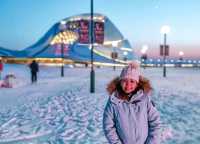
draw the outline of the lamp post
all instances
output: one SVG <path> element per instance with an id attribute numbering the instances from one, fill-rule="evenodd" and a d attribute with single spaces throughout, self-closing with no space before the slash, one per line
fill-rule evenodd
<path id="1" fill-rule="evenodd" d="M 184 52 L 183 51 L 179 51 L 179 56 L 180 64 L 180 68 L 182 65 L 183 58 Z"/>
<path id="2" fill-rule="evenodd" d="M 61 77 L 64 77 L 64 41 L 63 34 L 61 37 L 61 57 L 62 61 L 61 68 Z M 60 23 L 60 27 L 61 33 L 63 33 L 64 29 L 65 31 L 66 25 L 66 21 L 61 21 Z"/>
<path id="3" fill-rule="evenodd" d="M 169 46 L 165 43 L 167 43 L 167 35 L 170 31 L 170 27 L 166 25 L 165 25 L 161 27 L 161 34 L 165 35 L 164 36 L 164 42 L 162 46 L 161 44 L 161 55 L 163 55 L 163 77 L 166 77 L 166 66 L 165 62 L 166 60 L 166 56 L 170 55 L 169 54 Z"/>
<path id="4" fill-rule="evenodd" d="M 142 53 L 141 58 L 141 62 L 142 60 L 141 65 L 143 62 L 144 66 L 144 69 L 146 67 L 147 55 L 148 45 L 143 45 L 141 51 L 141 55 Z"/>
<path id="5" fill-rule="evenodd" d="M 91 4 L 90 7 L 91 12 L 90 15 L 90 36 L 91 50 L 91 65 L 90 80 L 90 92 L 93 93 L 95 92 L 95 73 L 93 63 L 93 52 L 94 44 L 93 46 L 94 40 L 94 35 L 93 31 L 94 29 L 93 14 L 93 0 L 91 0 L 90 3 Z"/>
<path id="6" fill-rule="evenodd" d="M 113 43 L 112 41 L 113 52 L 112 50 L 111 57 L 112 57 L 114 66 L 113 65 L 113 70 L 116 70 L 115 61 L 117 59 L 118 55 L 116 49 L 118 46 L 118 42 L 114 41 Z"/>

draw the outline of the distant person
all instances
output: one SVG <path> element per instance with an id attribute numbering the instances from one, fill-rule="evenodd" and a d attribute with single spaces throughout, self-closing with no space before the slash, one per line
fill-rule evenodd
<path id="1" fill-rule="evenodd" d="M 3 70 L 3 63 L 1 59 L 0 61 L 0 81 L 2 78 L 1 79 L 2 75 L 1 77 Z"/>
<path id="2" fill-rule="evenodd" d="M 107 89 L 110 95 L 109 99 L 105 108 L 103 118 L 103 126 L 104 132 L 109 144 L 160 144 L 160 117 L 158 112 L 156 108 L 153 104 L 150 99 L 150 95 L 152 88 L 149 81 L 140 74 L 139 69 L 139 64 L 135 63 L 131 63 L 121 71 L 120 77 L 116 78 L 109 83 Z"/>
<path id="3" fill-rule="evenodd" d="M 38 82 L 37 81 L 37 72 L 39 71 L 39 67 L 37 62 L 36 62 L 34 59 L 30 65 L 29 65 L 31 72 L 31 79 L 32 83 Z"/>

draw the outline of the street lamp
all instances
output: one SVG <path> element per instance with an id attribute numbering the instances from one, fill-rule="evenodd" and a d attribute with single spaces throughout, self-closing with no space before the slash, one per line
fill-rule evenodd
<path id="1" fill-rule="evenodd" d="M 95 73 L 93 63 L 93 52 L 94 44 L 93 46 L 94 40 L 94 35 L 93 31 L 94 29 L 93 14 L 93 0 L 91 0 L 90 3 L 91 4 L 90 7 L 91 12 L 90 15 L 90 36 L 91 50 L 91 65 L 90 80 L 90 92 L 93 93 L 95 92 Z"/>
<path id="2" fill-rule="evenodd" d="M 143 63 L 144 64 L 144 68 L 145 68 L 147 59 L 147 55 L 148 45 L 143 45 L 141 51 L 142 55 L 141 56 L 141 62 L 142 60 L 141 65 Z"/>
<path id="3" fill-rule="evenodd" d="M 179 51 L 180 60 L 184 59 L 183 58 L 184 52 L 183 51 Z"/>
<path id="4" fill-rule="evenodd" d="M 179 54 L 180 66 L 181 67 L 183 59 L 184 52 L 183 51 L 179 51 Z"/>
<path id="5" fill-rule="evenodd" d="M 61 57 L 62 61 L 61 68 L 61 77 L 64 77 L 64 38 L 62 34 L 61 38 Z M 60 28 L 59 26 L 61 33 L 63 33 L 66 28 L 66 21 L 61 21 L 60 24 Z"/>
<path id="6" fill-rule="evenodd" d="M 116 58 L 117 60 L 118 55 L 116 49 L 118 46 L 118 42 L 117 41 L 113 41 L 112 44 L 113 50 L 111 54 L 111 56 L 113 60 L 113 65 L 114 63 L 113 70 L 117 69 L 116 68 L 115 63 Z"/>
<path id="7" fill-rule="evenodd" d="M 170 55 L 169 54 L 169 46 L 165 43 L 167 43 L 167 35 L 170 31 L 170 27 L 166 25 L 165 25 L 161 27 L 161 32 L 160 30 L 161 34 L 164 34 L 164 41 L 163 45 L 160 46 L 160 53 L 163 57 L 163 77 L 166 77 L 166 66 L 165 62 L 166 60 L 166 56 Z"/>

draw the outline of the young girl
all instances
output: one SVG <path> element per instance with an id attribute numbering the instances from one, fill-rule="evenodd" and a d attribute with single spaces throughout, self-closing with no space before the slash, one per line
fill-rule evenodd
<path id="1" fill-rule="evenodd" d="M 150 100 L 149 96 L 152 90 L 152 88 L 149 81 L 140 75 L 139 66 L 135 63 L 131 63 L 121 71 L 120 77 L 114 79 L 108 85 L 107 89 L 110 95 L 110 96 L 104 111 L 103 122 L 103 127 L 105 135 L 110 144 L 160 144 L 159 140 L 160 118 L 158 112 Z"/>

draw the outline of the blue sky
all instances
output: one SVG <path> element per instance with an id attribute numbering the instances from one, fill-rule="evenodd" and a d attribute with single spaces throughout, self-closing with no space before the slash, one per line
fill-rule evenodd
<path id="1" fill-rule="evenodd" d="M 160 29 L 162 25 L 169 25 L 171 29 L 170 33 L 168 34 L 167 41 L 170 45 L 170 56 L 177 56 L 179 51 L 183 51 L 185 53 L 185 57 L 198 57 L 200 56 L 197 52 L 200 48 L 200 0 L 94 0 L 94 11 L 106 15 L 118 28 L 127 39 L 131 42 L 132 46 L 138 54 L 143 45 L 148 45 L 149 47 L 147 54 L 153 56 L 158 56 L 159 52 L 159 46 L 163 39 L 162 35 L 160 33 Z M 53 24 L 67 17 L 78 14 L 90 12 L 90 0 L 0 0 L 0 46 L 3 47 L 13 49 L 23 49 L 33 44 L 43 36 Z"/>

